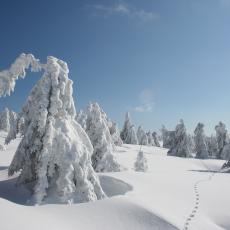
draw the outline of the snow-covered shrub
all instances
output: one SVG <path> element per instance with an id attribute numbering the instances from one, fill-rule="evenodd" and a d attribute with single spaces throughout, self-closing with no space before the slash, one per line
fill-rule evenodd
<path id="1" fill-rule="evenodd" d="M 207 159 L 209 156 L 207 147 L 206 143 L 206 139 L 204 131 L 204 124 L 200 123 L 198 123 L 196 128 L 194 132 L 194 138 L 195 146 L 196 158 L 203 159 Z"/>
<path id="2" fill-rule="evenodd" d="M 216 137 L 217 141 L 218 149 L 217 159 L 222 159 L 222 152 L 224 148 L 225 145 L 229 143 L 227 131 L 225 124 L 221 123 L 223 122 L 218 122 L 220 123 L 215 127 L 216 133 Z"/>
<path id="3" fill-rule="evenodd" d="M 5 108 L 4 111 L 3 110 L 0 114 L 0 130 L 4 131 L 8 133 L 10 129 L 10 112 L 8 108 Z M 1 74 L 0 76 L 1 78 Z"/>
<path id="4" fill-rule="evenodd" d="M 87 116 L 82 109 L 81 111 L 80 109 L 79 113 L 77 113 L 76 117 L 76 121 L 81 125 L 84 130 L 86 129 L 86 122 Z"/>
<path id="5" fill-rule="evenodd" d="M 139 126 L 137 132 L 137 137 L 139 145 L 148 145 L 148 138 L 142 126 Z"/>
<path id="6" fill-rule="evenodd" d="M 135 127 L 131 122 L 130 116 L 128 112 L 126 114 L 124 125 L 120 135 L 123 142 L 127 144 L 138 144 L 138 141 L 135 129 Z"/>
<path id="7" fill-rule="evenodd" d="M 22 110 L 21 114 L 25 121 L 24 134 L 23 138 L 18 147 L 8 171 L 10 176 L 19 171 L 18 184 L 28 185 L 33 194 L 33 201 L 40 204 L 45 198 L 54 199 L 61 202 L 80 202 L 93 201 L 97 199 L 101 199 L 105 197 L 96 174 L 93 169 L 91 163 L 91 157 L 93 150 L 91 143 L 87 135 L 80 125 L 75 120 L 76 113 L 72 93 L 72 82 L 68 77 L 68 67 L 66 63 L 54 57 L 47 57 L 47 64 L 42 64 L 30 54 L 22 54 L 8 70 L 0 72 L 0 96 L 8 94 L 13 91 L 17 77 L 25 77 L 25 72 L 29 67 L 33 70 L 44 70 L 44 74 L 32 90 Z"/>
<path id="8" fill-rule="evenodd" d="M 154 132 L 152 133 L 152 137 L 154 145 L 155 146 L 160 147 L 160 142 L 159 144 L 158 136 L 156 132 Z"/>
<path id="9" fill-rule="evenodd" d="M 92 157 L 92 164 L 96 172 L 103 172 L 120 171 L 121 167 L 120 166 L 113 155 L 113 141 L 108 128 L 105 115 L 100 111 L 102 111 L 98 103 L 90 103 L 87 109 L 86 131 L 89 137 L 94 148 L 94 149 Z"/>
<path id="10" fill-rule="evenodd" d="M 176 126 L 175 133 L 174 146 L 168 151 L 168 155 L 172 156 L 185 157 L 189 157 L 190 155 L 187 138 L 187 135 L 185 126 L 183 120 L 181 119 L 179 124 Z"/>
<path id="11" fill-rule="evenodd" d="M 140 150 L 137 155 L 136 161 L 134 165 L 134 167 L 135 171 L 144 172 L 146 172 L 148 169 L 147 159 L 145 158 L 144 153 L 144 152 Z"/>

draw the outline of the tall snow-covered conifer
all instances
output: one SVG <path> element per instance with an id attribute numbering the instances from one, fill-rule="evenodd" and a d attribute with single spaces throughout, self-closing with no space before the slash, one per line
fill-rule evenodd
<path id="1" fill-rule="evenodd" d="M 135 127 L 131 122 L 130 116 L 128 112 L 126 114 L 124 125 L 120 135 L 122 140 L 123 140 L 124 143 L 129 144 L 138 144 L 138 141 L 135 129 Z"/>
<path id="2" fill-rule="evenodd" d="M 117 162 L 113 154 L 113 141 L 108 128 L 105 114 L 102 111 L 98 103 L 90 103 L 87 109 L 86 131 L 89 137 L 94 148 L 93 154 L 92 157 L 92 164 L 96 172 L 103 172 L 120 171 L 121 167 L 120 166 Z"/>
<path id="3" fill-rule="evenodd" d="M 154 146 L 160 147 L 160 145 L 157 133 L 155 132 L 153 132 L 152 135 L 153 140 L 154 144 Z"/>
<path id="4" fill-rule="evenodd" d="M 186 129 L 183 120 L 181 119 L 179 124 L 176 127 L 175 131 L 175 135 L 174 144 L 168 152 L 168 155 L 172 156 L 185 157 L 189 157 L 190 155 L 188 144 L 187 136 L 186 131 Z"/>
<path id="5" fill-rule="evenodd" d="M 116 123 L 112 121 L 109 121 L 108 124 L 109 129 L 114 145 L 119 146 L 121 146 L 123 143 L 122 139 L 121 141 L 120 133 L 119 129 Z"/>
<path id="6" fill-rule="evenodd" d="M 24 134 L 23 138 L 15 154 L 8 171 L 10 176 L 19 171 L 18 183 L 29 186 L 33 194 L 33 202 L 40 203 L 46 199 L 54 199 L 58 202 L 83 202 L 101 199 L 105 197 L 96 174 L 93 169 L 91 163 L 91 157 L 93 150 L 91 143 L 87 135 L 80 125 L 75 120 L 76 113 L 72 93 L 72 82 L 68 77 L 69 71 L 66 63 L 54 57 L 47 57 L 47 64 L 42 64 L 30 54 L 23 54 L 11 65 L 10 69 L 0 72 L 0 96 L 10 94 L 14 89 L 16 80 L 20 77 L 25 78 L 27 69 L 34 71 L 44 70 L 44 74 L 32 90 L 21 112 L 25 121 Z"/>
<path id="7" fill-rule="evenodd" d="M 148 145 L 148 138 L 145 131 L 144 130 L 142 126 L 139 126 L 137 132 L 137 137 L 139 146 L 140 145 Z"/>
<path id="8" fill-rule="evenodd" d="M 218 150 L 217 140 L 215 136 L 211 135 L 210 137 L 206 137 L 206 141 L 208 149 L 209 155 L 213 158 L 217 158 Z"/>
<path id="9" fill-rule="evenodd" d="M 224 123 L 220 122 L 219 123 L 215 128 L 216 132 L 216 137 L 218 146 L 218 150 L 217 159 L 222 159 L 222 152 L 225 146 L 226 145 L 227 145 L 229 141 L 228 140 L 228 136 L 226 127 Z"/>
<path id="10" fill-rule="evenodd" d="M 168 148 L 168 149 L 172 148 L 175 144 L 175 131 L 169 131 L 165 128 L 164 124 L 161 129 L 162 137 L 163 144 L 163 148 Z"/>
<path id="11" fill-rule="evenodd" d="M 155 145 L 151 131 L 149 131 L 145 134 L 147 135 L 148 145 L 151 146 L 155 146 Z"/>
<path id="12" fill-rule="evenodd" d="M 194 140 L 195 144 L 196 158 L 203 159 L 205 159 L 209 157 L 206 141 L 206 139 L 204 131 L 204 124 L 200 123 L 198 123 L 196 128 L 194 132 Z"/>
<path id="13" fill-rule="evenodd" d="M 9 110 L 9 125 L 10 123 L 8 134 L 5 140 L 5 144 L 7 144 L 13 139 L 15 139 L 18 132 L 18 115 L 13 111 Z"/>
<path id="14" fill-rule="evenodd" d="M 7 132 L 9 132 L 10 128 L 10 112 L 8 108 L 5 108 L 4 111 L 3 110 L 0 114 L 0 130 Z M 1 84 L 1 80 L 0 82 Z"/>

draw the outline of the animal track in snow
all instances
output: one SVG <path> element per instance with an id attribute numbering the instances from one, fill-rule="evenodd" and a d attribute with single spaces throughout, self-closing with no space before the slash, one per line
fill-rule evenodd
<path id="1" fill-rule="evenodd" d="M 212 174 L 207 177 L 209 178 L 205 179 L 196 181 L 193 187 L 195 195 L 195 203 L 192 210 L 190 215 L 187 218 L 184 225 L 183 230 L 188 230 L 189 228 L 189 226 L 191 222 L 195 217 L 199 209 L 200 201 L 200 196 L 198 188 L 198 185 L 203 182 L 211 181 L 213 177 L 218 171 L 216 172 L 212 172 Z M 205 169 L 206 168 L 210 171 L 211 171 L 204 163 L 204 162 L 201 163 L 205 165 Z"/>

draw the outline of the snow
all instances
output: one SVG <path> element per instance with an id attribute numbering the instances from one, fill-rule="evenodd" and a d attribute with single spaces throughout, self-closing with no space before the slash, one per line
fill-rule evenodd
<path id="1" fill-rule="evenodd" d="M 137 230 L 167 229 L 183 229 L 187 220 L 195 207 L 196 195 L 195 188 L 199 196 L 199 202 L 197 211 L 189 223 L 188 230 L 217 230 L 230 229 L 230 201 L 229 197 L 230 191 L 229 174 L 219 173 L 215 173 L 223 165 L 224 161 L 211 159 L 205 160 L 167 156 L 168 149 L 150 146 L 142 146 L 142 149 L 148 162 L 148 171 L 144 173 L 142 172 L 135 172 L 133 168 L 136 157 L 140 149 L 140 145 L 124 145 L 120 147 L 116 147 L 115 155 L 119 163 L 125 166 L 127 170 L 122 172 L 102 173 L 98 174 L 100 178 L 101 185 L 108 198 L 94 202 L 68 205 L 58 204 L 44 204 L 40 206 L 30 206 L 25 203 L 28 193 L 20 187 L 14 188 L 15 176 L 9 179 L 7 175 L 7 168 L 9 165 L 20 141 L 20 137 L 8 144 L 6 151 L 0 151 L 0 210 L 1 216 L 0 229 L 9 230 L 19 229 L 30 230 L 32 225 L 34 230 L 51 230 L 49 229 L 61 230 L 65 229 L 69 230 L 82 229 L 86 230 L 97 229 L 122 230 L 131 229 Z M 4 143 L 5 133 L 0 132 L 0 144 Z"/>

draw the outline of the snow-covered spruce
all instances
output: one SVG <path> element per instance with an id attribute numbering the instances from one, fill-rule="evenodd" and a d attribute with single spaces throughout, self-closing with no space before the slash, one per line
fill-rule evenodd
<path id="1" fill-rule="evenodd" d="M 206 141 L 208 149 L 209 154 L 211 158 L 217 158 L 218 150 L 217 140 L 215 136 L 211 135 L 210 137 L 206 137 Z"/>
<path id="2" fill-rule="evenodd" d="M 152 135 L 151 131 L 149 131 L 146 133 L 148 145 L 151 146 L 155 146 L 155 145 Z"/>
<path id="3" fill-rule="evenodd" d="M 149 146 L 155 146 L 155 145 L 152 135 L 151 131 L 149 131 L 146 133 L 147 137 L 147 141 Z"/>
<path id="4" fill-rule="evenodd" d="M 153 132 L 152 135 L 154 146 L 160 147 L 160 142 L 159 144 L 158 136 L 156 132 Z"/>
<path id="5" fill-rule="evenodd" d="M 118 127 L 116 123 L 112 121 L 109 121 L 108 124 L 109 129 L 111 137 L 112 137 L 113 142 L 115 146 L 122 146 L 123 142 L 121 139 L 120 134 L 119 128 Z"/>
<path id="6" fill-rule="evenodd" d="M 220 122 L 219 123 L 215 128 L 216 132 L 216 137 L 217 141 L 218 149 L 217 159 L 221 159 L 223 158 L 222 153 L 223 150 L 226 144 L 227 145 L 229 142 L 229 138 L 228 136 L 226 127 L 224 123 Z"/>
<path id="7" fill-rule="evenodd" d="M 126 114 L 124 125 L 120 135 L 123 142 L 127 144 L 138 144 L 138 141 L 135 129 L 135 127 L 131 122 L 130 116 L 128 112 Z"/>
<path id="8" fill-rule="evenodd" d="M 139 146 L 140 145 L 148 145 L 148 138 L 145 131 L 144 130 L 142 126 L 139 126 L 137 132 L 137 137 Z"/>
<path id="9" fill-rule="evenodd" d="M 92 157 L 92 164 L 96 172 L 109 172 L 120 171 L 121 167 L 117 162 L 113 154 L 113 141 L 108 128 L 106 120 L 106 116 L 100 111 L 102 111 L 98 103 L 90 103 L 87 108 L 87 110 L 86 131 L 89 137 L 94 148 L 94 149 Z"/>
<path id="10" fill-rule="evenodd" d="M 175 143 L 175 131 L 169 131 L 165 128 L 164 124 L 161 129 L 162 138 L 163 144 L 163 148 L 168 148 L 168 149 L 172 148 L 175 144 L 174 141 Z"/>
<path id="11" fill-rule="evenodd" d="M 109 129 L 109 130 L 113 143 L 114 146 L 120 146 L 124 143 L 123 142 L 120 137 L 120 132 L 118 128 L 117 124 L 110 119 L 109 119 L 107 115 L 102 108 L 102 107 L 99 106 L 102 117 L 106 124 Z"/>
<path id="12" fill-rule="evenodd" d="M 32 90 L 21 112 L 25 120 L 24 135 L 12 161 L 8 172 L 10 176 L 19 171 L 18 184 L 27 185 L 31 190 L 33 194 L 33 202 L 37 203 L 41 203 L 45 198 L 52 199 L 52 202 L 82 202 L 93 201 L 97 199 L 101 199 L 105 197 L 97 177 L 91 165 L 91 156 L 93 148 L 87 135 L 79 124 L 75 120 L 76 113 L 72 93 L 72 82 L 68 77 L 68 67 L 66 63 L 54 57 L 47 57 L 47 64 L 42 64 L 31 55 L 22 54 L 9 69 L 0 73 L 0 83 L 4 83 L 0 89 L 0 95 L 10 94 L 15 85 L 15 81 L 20 76 L 25 78 L 25 71 L 30 67 L 37 70 L 44 69 L 44 74 Z"/>
<path id="13" fill-rule="evenodd" d="M 144 153 L 142 150 L 140 150 L 137 155 L 136 161 L 134 165 L 134 167 L 135 171 L 144 172 L 146 172 L 148 169 L 147 159 L 145 158 Z"/>
<path id="14" fill-rule="evenodd" d="M 195 145 L 194 136 L 193 136 L 190 134 L 188 134 L 187 137 L 189 151 L 190 153 L 194 153 L 196 150 L 195 149 Z"/>
<path id="15" fill-rule="evenodd" d="M 203 159 L 207 159 L 209 156 L 207 147 L 206 143 L 206 139 L 204 131 L 204 124 L 200 123 L 198 123 L 196 128 L 194 132 L 194 138 L 195 146 L 196 158 Z"/>
<path id="16" fill-rule="evenodd" d="M 190 155 L 187 138 L 186 129 L 183 120 L 181 119 L 179 124 L 176 126 L 175 133 L 174 146 L 168 151 L 168 155 L 171 156 L 186 157 L 190 157 Z"/>
<path id="17" fill-rule="evenodd" d="M 20 117 L 21 114 L 19 114 L 19 115 L 13 112 L 11 113 L 10 114 L 10 128 L 8 132 L 7 137 L 5 139 L 5 144 L 8 144 L 17 137 L 17 135 L 23 136 L 24 134 L 24 128 L 25 128 L 24 124 L 25 122 L 23 117 Z"/>
<path id="18" fill-rule="evenodd" d="M 3 131 L 7 132 L 8 133 L 10 129 L 10 112 L 8 108 L 5 108 L 0 114 L 0 130 Z"/>
<path id="19" fill-rule="evenodd" d="M 24 118 L 19 116 L 18 118 L 17 125 L 17 133 L 21 134 L 22 136 L 24 134 L 25 124 L 25 119 Z"/>
<path id="20" fill-rule="evenodd" d="M 76 121 L 81 125 L 84 130 L 86 129 L 86 122 L 87 116 L 82 109 L 81 111 L 80 109 L 79 113 L 77 113 L 76 117 Z"/>
<path id="21" fill-rule="evenodd" d="M 18 129 L 18 115 L 13 111 L 9 110 L 9 129 L 8 134 L 5 140 L 5 144 L 8 144 L 11 140 L 15 139 L 17 134 L 19 130 Z"/>

